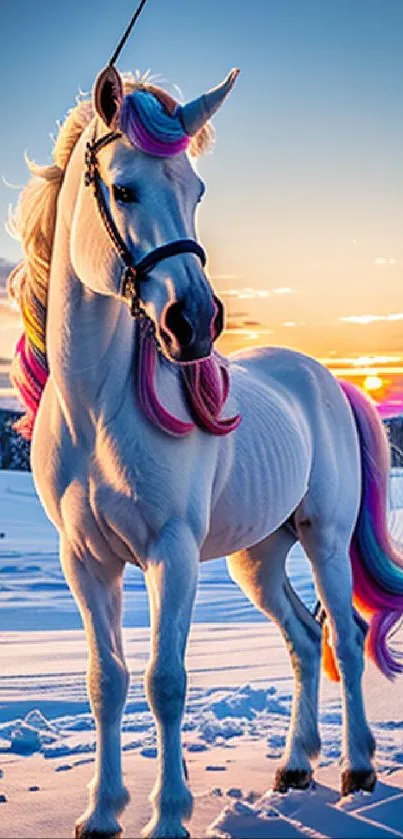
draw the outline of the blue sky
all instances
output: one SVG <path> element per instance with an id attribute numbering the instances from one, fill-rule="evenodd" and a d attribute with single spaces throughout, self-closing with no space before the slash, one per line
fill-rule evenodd
<path id="1" fill-rule="evenodd" d="M 250 0 L 203 0 L 200 4 L 183 0 L 150 0 L 118 64 L 121 69 L 149 68 L 179 85 L 188 99 L 217 83 L 233 65 L 242 68 L 233 94 L 216 119 L 217 141 L 215 152 L 201 162 L 200 170 L 209 188 L 200 215 L 200 235 L 210 254 L 210 268 L 219 291 L 226 292 L 230 314 L 241 323 L 244 314 L 273 330 L 274 343 L 291 343 L 285 324 L 294 324 L 293 344 L 319 352 L 365 350 L 398 351 L 402 324 L 387 317 L 403 312 L 403 2 L 399 0 Z M 2 3 L 0 14 L 1 113 L 0 172 L 10 183 L 22 184 L 27 180 L 23 152 L 42 163 L 48 161 L 56 119 L 62 119 L 79 89 L 90 90 L 96 74 L 107 61 L 134 8 L 133 1 L 71 0 L 67 3 L 22 0 L 17 4 Z M 7 237 L 3 227 L 8 204 L 15 201 L 16 193 L 0 184 L 0 256 L 12 260 L 19 257 L 18 245 Z M 340 319 L 365 313 L 384 318 L 360 328 Z M 267 295 L 236 296 L 245 287 Z M 290 294 L 274 294 L 275 288 L 291 288 Z"/>

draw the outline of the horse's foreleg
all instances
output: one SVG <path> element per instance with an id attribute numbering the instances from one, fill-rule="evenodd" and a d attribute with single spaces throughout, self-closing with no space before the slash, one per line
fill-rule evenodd
<path id="1" fill-rule="evenodd" d="M 320 667 L 321 629 L 294 592 L 285 573 L 285 563 L 288 552 L 295 539 L 283 527 L 260 543 L 229 558 L 228 565 L 230 574 L 253 603 L 265 614 L 275 620 L 281 630 L 289 651 L 294 672 L 295 684 L 292 713 L 282 764 L 276 775 L 274 788 L 283 792 L 291 787 L 304 788 L 308 786 L 312 776 L 311 759 L 317 756 L 320 749 L 320 742 L 318 730 L 318 696 Z"/>
<path id="2" fill-rule="evenodd" d="M 150 604 L 151 636 L 151 656 L 146 675 L 146 688 L 148 700 L 156 719 L 158 752 L 158 776 L 151 798 L 154 809 L 153 817 L 142 834 L 147 837 L 183 837 L 189 835 L 182 824 L 182 819 L 191 816 L 192 798 L 186 784 L 182 758 L 181 727 L 186 691 L 186 674 L 184 666 L 184 658 L 196 589 L 198 572 L 199 548 L 189 527 L 181 520 L 170 520 L 149 548 L 147 559 L 146 581 Z"/>
<path id="3" fill-rule="evenodd" d="M 90 787 L 90 799 L 88 808 L 76 825 L 76 837 L 109 836 L 119 835 L 121 829 L 117 818 L 129 800 L 129 795 L 123 784 L 121 762 L 121 717 L 126 698 L 128 683 L 128 673 L 123 656 L 121 632 L 121 613 L 123 565 L 113 558 L 109 566 L 100 566 L 99 562 L 89 555 L 79 559 L 63 539 L 61 549 L 61 560 L 66 578 L 79 607 L 84 624 L 89 650 L 87 682 L 91 707 L 95 718 L 97 742 L 95 775 Z"/>

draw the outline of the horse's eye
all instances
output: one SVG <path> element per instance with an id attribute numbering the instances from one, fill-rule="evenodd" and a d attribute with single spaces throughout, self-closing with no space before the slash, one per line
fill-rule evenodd
<path id="1" fill-rule="evenodd" d="M 123 186 L 115 184 L 113 186 L 113 193 L 114 199 L 118 202 L 127 204 L 132 203 L 137 203 L 139 199 L 135 189 L 132 187 Z"/>

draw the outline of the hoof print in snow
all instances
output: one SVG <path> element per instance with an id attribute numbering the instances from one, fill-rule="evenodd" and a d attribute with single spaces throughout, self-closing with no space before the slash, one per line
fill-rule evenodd
<path id="1" fill-rule="evenodd" d="M 289 770 L 279 769 L 276 773 L 273 787 L 273 791 L 284 794 L 291 789 L 306 790 L 310 788 L 313 776 L 312 772 L 304 770 Z"/>
<path id="2" fill-rule="evenodd" d="M 207 750 L 207 746 L 203 743 L 195 742 L 196 743 L 192 743 L 187 746 L 187 751 L 190 753 L 196 753 L 203 752 Z"/>
<path id="3" fill-rule="evenodd" d="M 359 791 L 369 792 L 373 792 L 376 784 L 377 778 L 376 774 L 374 770 L 354 770 L 348 769 L 343 772 L 341 778 L 341 795 L 344 797 Z"/>
<path id="4" fill-rule="evenodd" d="M 37 785 L 32 785 L 28 787 L 28 791 L 33 792 L 39 791 L 40 789 L 41 788 Z"/>
<path id="5" fill-rule="evenodd" d="M 241 799 L 243 794 L 241 788 L 231 787 L 226 791 L 226 795 L 232 798 L 237 799 Z"/>
<path id="6" fill-rule="evenodd" d="M 0 794 L 0 803 L 7 803 L 7 798 L 5 794 Z"/>
<path id="7" fill-rule="evenodd" d="M 221 772 L 226 771 L 226 767 L 222 765 L 206 765 L 205 770 L 205 771 L 214 772 Z"/>
<path id="8" fill-rule="evenodd" d="M 151 747 L 145 747 L 141 749 L 140 754 L 143 757 L 154 759 L 156 759 L 157 755 L 157 751 L 156 747 L 149 746 Z"/>

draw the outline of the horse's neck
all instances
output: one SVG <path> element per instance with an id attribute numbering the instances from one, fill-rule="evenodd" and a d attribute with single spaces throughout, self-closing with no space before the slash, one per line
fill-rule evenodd
<path id="1" fill-rule="evenodd" d="M 69 249 L 58 247 L 54 254 L 48 304 L 47 345 L 50 373 L 55 383 L 64 413 L 70 424 L 82 428 L 100 416 L 107 417 L 118 408 L 136 363 L 135 323 L 131 320 L 128 310 L 120 301 L 91 292 L 75 275 L 67 255 Z"/>
<path id="2" fill-rule="evenodd" d="M 122 301 L 91 292 L 75 275 L 70 262 L 67 236 L 63 243 L 56 246 L 53 256 L 48 304 L 47 345 L 50 374 L 56 386 L 56 390 L 61 407 L 70 428 L 84 436 L 93 437 L 94 421 L 102 420 L 104 424 L 120 410 L 126 396 L 130 392 L 128 421 L 132 422 L 137 413 L 137 424 L 141 425 L 143 416 L 136 393 L 135 380 L 137 369 L 138 337 L 136 333 L 140 326 L 130 317 L 128 309 Z M 178 418 L 189 422 L 191 418 L 179 379 L 180 374 L 175 365 L 158 361 L 156 375 L 156 387 L 159 398 L 163 405 Z"/>

